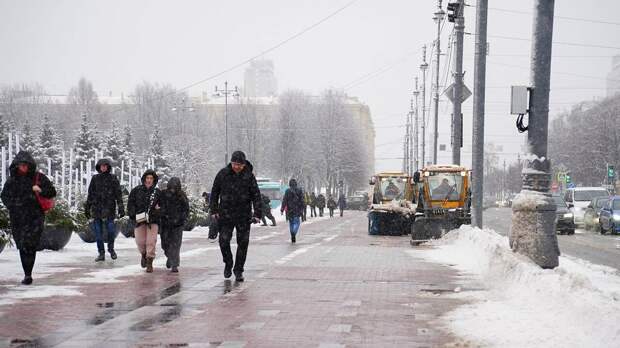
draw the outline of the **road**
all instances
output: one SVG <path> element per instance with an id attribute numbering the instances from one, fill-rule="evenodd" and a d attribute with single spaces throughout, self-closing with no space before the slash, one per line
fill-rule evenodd
<path id="1" fill-rule="evenodd" d="M 592 263 L 609 266 L 620 270 L 620 236 L 614 235 L 601 235 L 601 234 L 578 229 L 574 235 L 558 235 L 558 241 L 561 253 L 567 255 L 583 259 Z M 485 228 L 490 228 L 503 235 L 508 235 L 511 224 L 511 208 L 489 208 L 484 211 L 483 223 Z"/>
<path id="2" fill-rule="evenodd" d="M 38 255 L 34 273 L 35 283 L 32 287 L 17 286 L 19 271 L 16 252 L 12 249 L 0 255 L 0 266 L 15 274 L 0 276 L 0 347 L 120 347 L 149 346 L 186 347 L 332 347 L 357 346 L 380 347 L 406 346 L 410 347 L 463 346 L 459 339 L 446 332 L 436 321 L 440 316 L 467 302 L 448 295 L 456 290 L 472 291 L 472 284 L 450 267 L 423 261 L 418 255 L 425 247 L 411 248 L 408 237 L 368 236 L 365 212 L 347 211 L 344 217 L 316 218 L 302 224 L 297 244 L 291 245 L 286 223 L 273 227 L 253 227 L 245 275 L 246 281 L 242 283 L 223 279 L 223 266 L 218 246 L 207 241 L 207 230 L 195 230 L 184 235 L 180 273 L 174 274 L 166 270 L 159 246 L 153 274 L 147 274 L 138 266 L 139 258 L 133 240 L 120 236 L 116 244 L 119 259 L 95 264 L 95 245 L 74 240 L 61 252 L 46 252 Z"/>

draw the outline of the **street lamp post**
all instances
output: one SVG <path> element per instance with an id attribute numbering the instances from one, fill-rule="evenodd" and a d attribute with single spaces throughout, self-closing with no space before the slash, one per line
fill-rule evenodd
<path id="1" fill-rule="evenodd" d="M 227 105 L 228 105 L 227 101 L 229 93 L 234 95 L 232 96 L 238 96 L 238 89 L 236 85 L 233 89 L 228 90 L 228 83 L 226 80 L 224 83 L 224 89 L 219 89 L 216 85 L 215 90 L 215 95 L 220 96 L 224 95 L 225 99 L 225 166 L 228 162 L 229 158 L 229 152 L 228 129 L 228 124 Z"/>

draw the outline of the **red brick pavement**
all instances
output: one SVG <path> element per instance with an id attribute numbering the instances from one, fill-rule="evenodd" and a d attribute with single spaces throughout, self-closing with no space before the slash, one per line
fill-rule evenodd
<path id="1" fill-rule="evenodd" d="M 153 275 L 142 274 L 130 277 L 125 282 L 105 284 L 77 284 L 84 296 L 56 297 L 25 300 L 10 306 L 0 306 L 0 336 L 6 340 L 0 346 L 117 347 L 203 346 L 210 347 L 329 347 L 356 346 L 373 347 L 404 346 L 409 347 L 466 346 L 438 326 L 437 318 L 463 302 L 445 295 L 458 286 L 467 287 L 457 273 L 445 266 L 428 263 L 413 258 L 406 251 L 411 249 L 407 237 L 375 237 L 367 235 L 364 214 L 355 212 L 339 218 L 303 225 L 298 245 L 290 245 L 285 227 L 278 227 L 281 233 L 251 243 L 246 271 L 246 282 L 238 283 L 222 280 L 220 252 L 214 251 L 183 261 L 182 272 L 175 276 L 159 268 Z M 82 269 L 43 281 L 58 284 L 81 277 L 93 267 L 86 264 Z M 204 240 L 192 240 L 184 245 L 184 250 L 207 246 Z M 253 231 L 253 237 L 272 232 L 277 229 Z"/>

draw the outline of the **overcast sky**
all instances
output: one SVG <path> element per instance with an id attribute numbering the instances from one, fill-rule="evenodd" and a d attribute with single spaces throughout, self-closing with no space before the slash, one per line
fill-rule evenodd
<path id="1" fill-rule="evenodd" d="M 99 95 L 128 93 L 143 80 L 168 83 L 180 88 L 227 69 L 269 48 L 315 23 L 347 4 L 351 0 L 171 1 L 81 1 L 0 0 L 0 43 L 3 53 L 0 59 L 0 83 L 39 82 L 52 94 L 64 94 L 83 76 L 92 81 Z M 419 75 L 422 45 L 432 43 L 437 32 L 432 17 L 438 2 L 429 0 L 357 0 L 327 21 L 264 56 L 273 60 L 280 92 L 290 88 L 316 93 L 330 87 L 341 88 L 347 86 L 346 93 L 358 97 L 370 107 L 376 127 L 376 170 L 401 169 L 403 128 L 410 101 L 414 78 Z M 553 115 L 577 102 L 605 97 L 605 77 L 611 67 L 611 56 L 620 53 L 620 25 L 601 22 L 618 22 L 619 2 L 612 0 L 581 1 L 575 0 L 557 0 L 554 41 L 578 45 L 557 44 L 553 46 L 551 110 Z M 501 158 L 509 162 L 516 160 L 524 138 L 514 127 L 514 117 L 509 115 L 509 85 L 528 84 L 530 41 L 504 39 L 508 37 L 530 39 L 533 1 L 490 0 L 489 29 L 490 54 L 488 58 L 486 142 L 502 146 Z M 466 84 L 472 89 L 475 7 L 467 7 L 465 45 Z M 189 94 L 198 95 L 203 90 L 211 90 L 225 81 L 242 86 L 243 66 L 191 89 Z M 471 149 L 471 97 L 464 105 L 465 124 L 463 163 L 469 165 Z M 449 121 L 451 106 L 443 97 L 440 107 L 440 143 L 449 143 Z M 447 39 L 453 24 L 447 23 L 442 32 L 442 51 L 447 52 Z M 439 162 L 448 162 L 452 156 L 446 151 L 440 153 Z M 444 84 L 445 55 L 442 59 L 441 85 Z M 385 68 L 383 72 L 357 82 L 360 78 Z M 579 44 L 606 46 L 619 48 L 594 48 Z M 574 17 L 593 21 L 582 21 L 559 17 Z"/>

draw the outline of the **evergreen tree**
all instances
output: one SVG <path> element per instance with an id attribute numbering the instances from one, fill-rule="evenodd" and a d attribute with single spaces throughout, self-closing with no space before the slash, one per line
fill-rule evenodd
<path id="1" fill-rule="evenodd" d="M 126 124 L 123 130 L 123 154 L 120 158 L 120 160 L 124 160 L 127 164 L 129 159 L 133 159 L 134 155 L 133 144 L 133 135 L 131 127 L 129 124 Z"/>
<path id="2" fill-rule="evenodd" d="M 20 145 L 21 149 L 26 151 L 34 155 L 37 149 L 37 144 L 35 144 L 35 140 L 32 133 L 32 130 L 28 121 L 27 120 L 24 124 L 20 138 Z"/>
<path id="3" fill-rule="evenodd" d="M 38 162 L 39 168 L 47 172 L 47 162 L 48 158 L 51 159 L 52 166 L 52 170 L 60 169 L 61 161 L 62 163 L 63 142 L 52 125 L 48 116 L 44 114 L 43 118 L 43 122 L 39 139 L 39 146 L 35 152 L 35 157 Z"/>
<path id="4" fill-rule="evenodd" d="M 91 124 L 89 124 L 87 114 L 82 114 L 82 121 L 80 126 L 80 130 L 75 140 L 73 148 L 74 148 L 74 155 L 75 163 L 78 164 L 82 161 L 86 162 L 89 158 L 94 159 L 95 155 L 95 151 L 97 148 L 97 142 Z"/>
<path id="5" fill-rule="evenodd" d="M 159 124 L 155 124 L 154 130 L 151 139 L 151 148 L 150 155 L 153 159 L 154 164 L 154 168 L 158 174 L 160 183 L 165 184 L 169 180 L 171 171 L 170 167 L 168 165 L 168 160 L 166 155 L 164 151 L 163 138 L 162 132 Z"/>
<path id="6" fill-rule="evenodd" d="M 117 123 L 113 121 L 112 128 L 106 137 L 104 145 L 104 157 L 110 157 L 113 166 L 120 167 L 121 160 L 124 153 L 124 144 Z"/>

